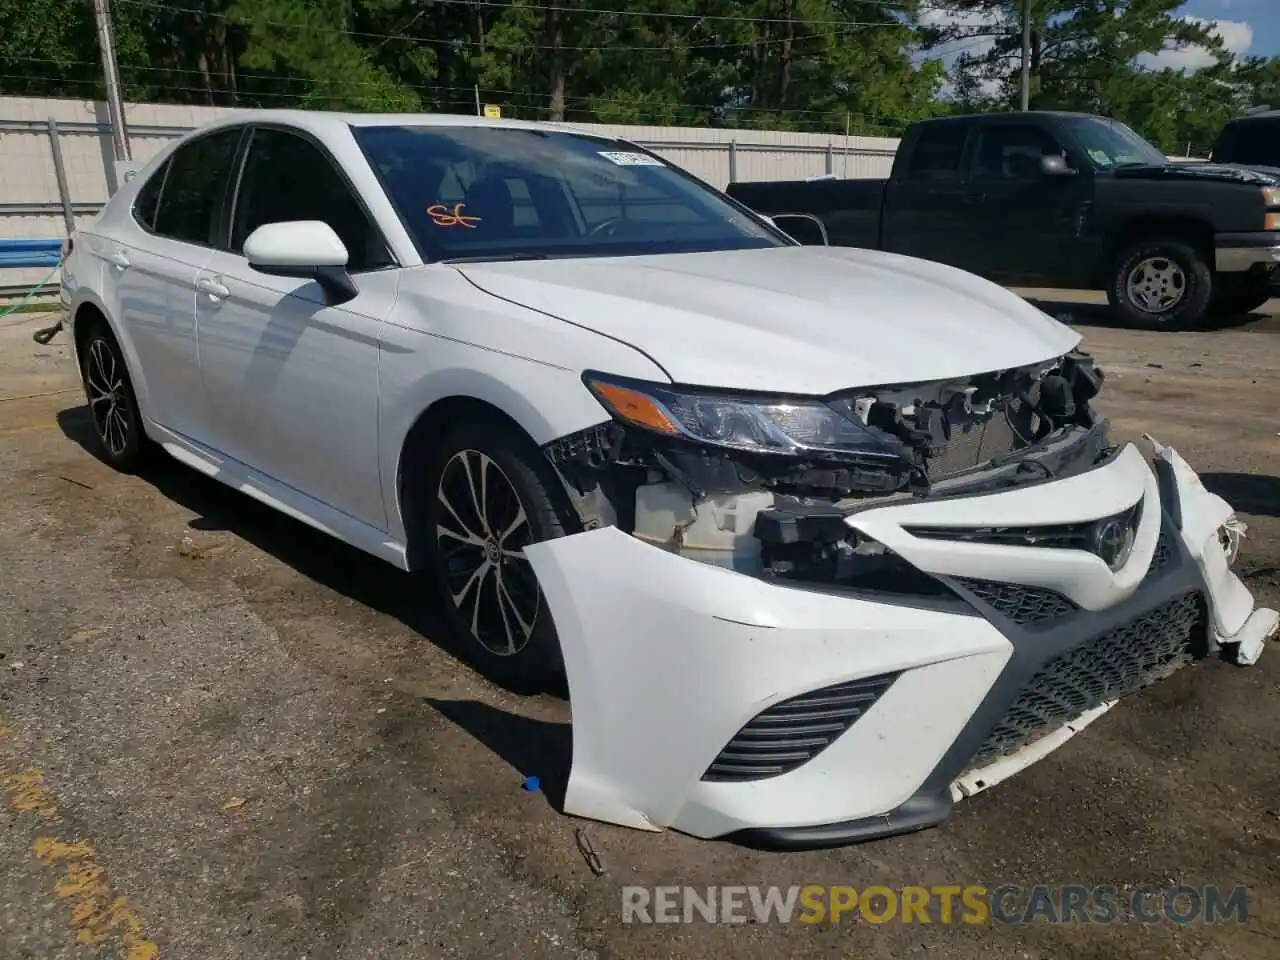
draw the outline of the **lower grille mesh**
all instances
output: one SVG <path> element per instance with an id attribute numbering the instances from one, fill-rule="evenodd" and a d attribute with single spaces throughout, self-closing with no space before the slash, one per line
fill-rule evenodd
<path id="1" fill-rule="evenodd" d="M 1067 598 L 1050 590 L 1010 583 L 957 578 L 957 584 L 969 590 L 980 600 L 1002 615 L 1021 625 L 1032 624 L 1064 615 L 1079 609 Z"/>
<path id="2" fill-rule="evenodd" d="M 1165 677 L 1193 659 L 1197 631 L 1203 615 L 1203 597 L 1198 591 L 1166 603 L 1146 615 L 1090 641 L 1058 657 L 1033 676 L 971 761 L 971 769 L 1018 751 L 1035 740 L 1108 701 L 1123 697 Z"/>
<path id="3" fill-rule="evenodd" d="M 899 675 L 892 673 L 848 682 L 813 691 L 773 705 L 748 722 L 722 750 L 701 778 L 705 781 L 747 781 L 764 779 L 788 773 L 809 761 L 843 734 L 873 706 Z"/>

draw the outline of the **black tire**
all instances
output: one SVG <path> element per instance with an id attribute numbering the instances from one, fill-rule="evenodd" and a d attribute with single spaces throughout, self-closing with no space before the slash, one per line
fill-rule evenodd
<path id="1" fill-rule="evenodd" d="M 1191 329 L 1202 323 L 1208 311 L 1213 293 L 1213 275 L 1203 255 L 1187 241 L 1171 237 L 1152 237 L 1131 243 L 1120 253 L 1106 290 L 1111 307 L 1127 324 L 1144 329 L 1173 330 Z M 1152 309 L 1161 293 L 1170 301 L 1167 306 Z M 1144 291 L 1149 299 L 1141 299 Z"/>
<path id="2" fill-rule="evenodd" d="M 563 661 L 556 629 L 531 567 L 519 552 L 523 546 L 581 530 L 581 526 L 556 475 L 537 447 L 519 430 L 496 418 L 476 417 L 447 426 L 431 456 L 417 492 L 421 523 L 415 534 L 423 538 L 426 569 L 439 594 L 450 648 L 496 683 L 518 693 L 531 694 L 550 690 L 563 691 Z M 466 485 L 468 468 L 476 490 L 483 472 L 484 516 L 477 514 Z M 483 540 L 483 546 L 463 541 L 464 536 Z M 441 526 L 453 531 L 452 535 L 439 533 Z M 526 523 L 516 523 L 521 510 Z"/>
<path id="3" fill-rule="evenodd" d="M 120 472 L 133 474 L 151 462 L 157 450 L 156 445 L 146 436 L 137 400 L 122 350 L 107 324 L 100 320 L 92 320 L 79 350 L 83 386 L 101 459 Z"/>
<path id="4" fill-rule="evenodd" d="M 1221 275 L 1217 278 L 1215 293 L 1209 311 L 1215 316 L 1226 318 L 1237 317 L 1251 313 L 1264 304 L 1275 295 L 1269 277 L 1234 277 Z"/>

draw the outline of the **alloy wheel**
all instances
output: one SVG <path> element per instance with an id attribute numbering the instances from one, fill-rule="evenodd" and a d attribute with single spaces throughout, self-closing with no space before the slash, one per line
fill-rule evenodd
<path id="1" fill-rule="evenodd" d="M 124 379 L 114 351 L 106 340 L 100 337 L 90 341 L 86 362 L 85 383 L 92 416 L 99 438 L 112 458 L 121 458 L 127 449 L 130 437 L 131 407 L 126 393 Z"/>
<path id="2" fill-rule="evenodd" d="M 542 601 L 535 576 L 522 550 L 532 542 L 532 531 L 526 511 L 511 480 L 491 457 L 481 452 L 467 449 L 453 454 L 442 469 L 436 494 L 440 507 L 436 529 L 436 544 L 451 600 L 474 639 L 493 655 L 507 657 L 520 653 L 532 637 Z"/>
<path id="3" fill-rule="evenodd" d="M 1130 270 L 1126 283 L 1126 291 L 1130 301 L 1144 311 L 1154 314 L 1166 313 L 1177 307 L 1185 297 L 1187 284 L 1185 272 L 1177 263 L 1167 257 L 1153 256 L 1142 260 Z"/>

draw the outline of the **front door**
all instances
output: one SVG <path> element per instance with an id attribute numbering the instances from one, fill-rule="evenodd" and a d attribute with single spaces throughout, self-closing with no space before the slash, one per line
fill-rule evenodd
<path id="1" fill-rule="evenodd" d="M 1046 130 L 1029 122 L 1008 121 L 981 125 L 971 157 L 968 181 L 983 197 L 983 216 L 976 221 L 981 231 L 980 242 L 990 278 L 1012 285 L 1068 286 L 1075 280 L 1082 249 L 1077 233 L 1083 201 L 1087 199 L 1092 186 L 1092 170 L 1081 165 L 1074 174 L 1047 175 L 1041 169 L 1042 157 L 1049 155 L 1068 156 L 1066 148 Z"/>
<path id="2" fill-rule="evenodd" d="M 377 228 L 330 158 L 319 146 L 299 133 L 264 127 L 253 131 L 235 202 L 229 249 L 213 253 L 195 280 L 201 374 L 214 420 L 215 447 L 257 471 L 370 526 L 385 530 L 387 520 L 381 493 L 378 442 L 380 328 L 394 302 L 399 274 Z M 266 275 L 251 269 L 242 252 L 246 237 L 264 223 L 315 219 L 328 223 L 345 243 L 359 295 L 344 304 L 330 306 L 325 292 L 316 281 Z"/>

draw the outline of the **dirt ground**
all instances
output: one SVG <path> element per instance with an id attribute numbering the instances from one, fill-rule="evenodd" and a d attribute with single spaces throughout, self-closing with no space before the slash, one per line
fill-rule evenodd
<path id="1" fill-rule="evenodd" d="M 434 644 L 434 616 L 417 582 L 172 463 L 139 478 L 117 475 L 91 455 L 90 427 L 63 338 L 41 348 L 30 341 L 34 318 L 9 318 L 0 336 L 0 958 L 295 960 L 299 958 L 825 956 L 983 958 L 1274 958 L 1280 955 L 1280 643 L 1250 669 L 1207 661 L 1124 703 L 1043 762 L 961 806 L 941 829 L 836 851 L 784 855 L 576 821 L 557 812 L 549 798 L 568 763 L 568 706 L 553 699 L 519 700 L 489 686 Z M 1103 406 L 1123 436 L 1148 432 L 1178 448 L 1251 524 L 1240 565 L 1260 601 L 1280 604 L 1280 302 L 1269 313 L 1209 334 L 1147 334 L 1110 328 L 1096 308 L 1048 303 L 1080 328 L 1108 374 Z M 987 926 L 870 923 L 623 926 L 620 916 L 623 884 L 797 884 L 915 884 L 1245 885 L 1251 891 L 1247 923 Z M 606 871 L 595 876 L 574 843 L 584 825 Z M 539 775 L 552 790 L 523 792 L 523 775 Z"/>

